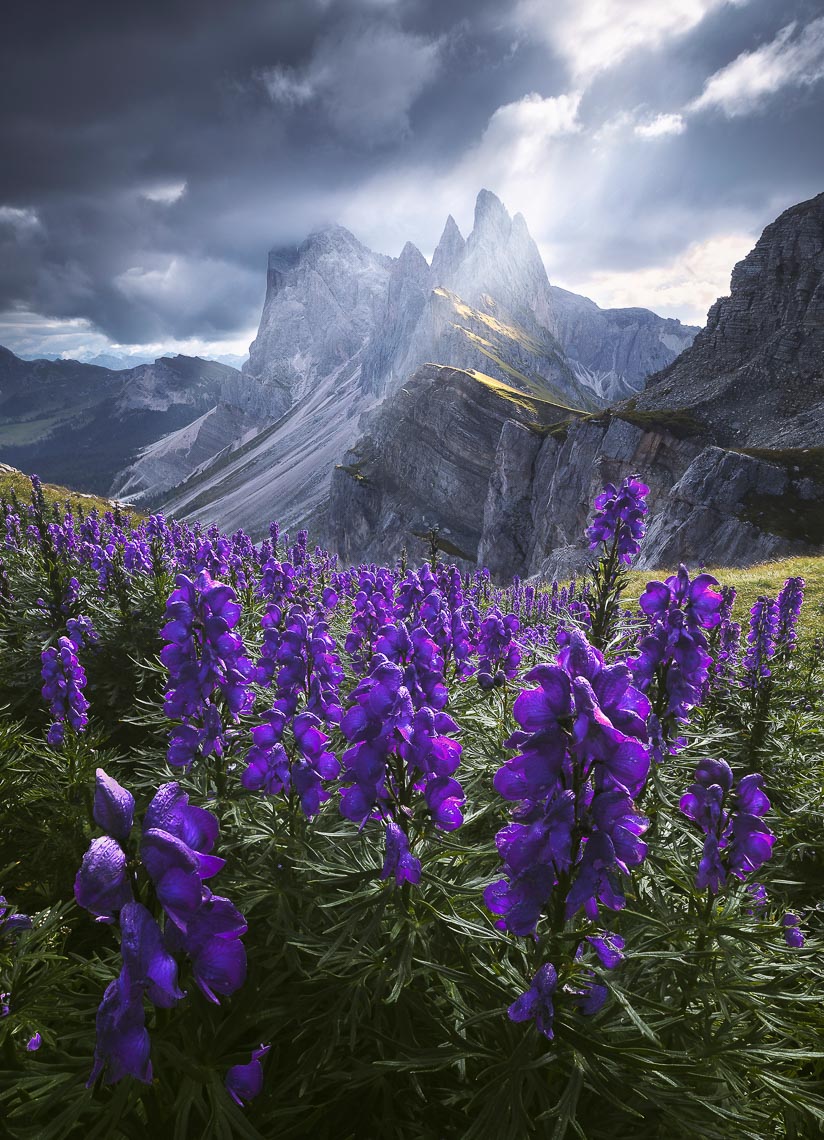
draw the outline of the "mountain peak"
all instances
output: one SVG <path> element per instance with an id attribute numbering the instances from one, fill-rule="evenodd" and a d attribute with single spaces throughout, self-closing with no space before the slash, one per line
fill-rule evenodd
<path id="1" fill-rule="evenodd" d="M 442 235 L 432 257 L 431 270 L 432 286 L 444 285 L 448 286 L 461 261 L 465 250 L 466 242 L 451 213 L 447 218 Z"/>
<path id="2" fill-rule="evenodd" d="M 789 208 L 767 227 L 752 250 L 732 271 L 730 294 L 719 299 L 709 311 L 707 324 L 688 349 L 663 370 L 655 374 L 638 400 L 638 408 L 645 411 L 665 407 L 685 409 L 698 421 L 712 426 L 713 439 L 724 446 L 784 448 L 815 447 L 821 443 L 820 407 L 824 394 L 821 360 L 824 355 L 824 194 Z"/>
<path id="3" fill-rule="evenodd" d="M 299 253 L 317 249 L 323 250 L 332 249 L 343 249 L 347 248 L 366 251 L 366 249 L 350 230 L 341 225 L 332 223 L 320 226 L 313 230 L 299 246 Z"/>
<path id="4" fill-rule="evenodd" d="M 473 235 L 476 239 L 490 232 L 495 232 L 506 238 L 513 222 L 508 212 L 499 198 L 492 192 L 483 187 L 478 194 L 475 205 Z"/>
<path id="5" fill-rule="evenodd" d="M 405 271 L 410 270 L 424 269 L 428 271 L 429 267 L 424 256 L 415 244 L 407 240 L 399 256 L 397 264 Z"/>

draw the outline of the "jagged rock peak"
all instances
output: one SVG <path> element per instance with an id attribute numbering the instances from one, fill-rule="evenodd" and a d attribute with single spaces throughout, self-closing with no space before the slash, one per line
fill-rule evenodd
<path id="1" fill-rule="evenodd" d="M 351 250 L 363 255 L 376 256 L 363 245 L 353 233 L 343 226 L 338 224 L 329 224 L 318 227 L 307 236 L 298 248 L 298 256 L 317 251 L 321 253 L 333 250 Z"/>
<path id="2" fill-rule="evenodd" d="M 512 226 L 512 219 L 500 199 L 492 192 L 486 189 L 481 189 L 476 199 L 473 230 L 469 240 L 475 242 L 488 237 L 494 237 L 505 241 L 508 237 Z"/>
<path id="3" fill-rule="evenodd" d="M 400 271 L 405 275 L 410 273 L 416 275 L 429 272 L 429 265 L 424 256 L 415 244 L 407 240 L 396 262 L 395 271 Z"/>
<path id="4" fill-rule="evenodd" d="M 439 285 L 448 286 L 462 259 L 466 246 L 466 242 L 451 213 L 447 218 L 442 235 L 432 257 L 431 276 L 433 288 Z"/>

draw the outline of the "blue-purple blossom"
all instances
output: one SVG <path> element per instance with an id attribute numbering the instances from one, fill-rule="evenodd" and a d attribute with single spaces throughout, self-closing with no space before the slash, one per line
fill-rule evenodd
<path id="1" fill-rule="evenodd" d="M 385 820 L 387 850 L 383 878 L 394 873 L 396 882 L 418 881 L 420 863 L 407 849 L 406 828 L 398 825 L 410 815 L 415 793 L 422 793 L 433 825 L 440 830 L 452 830 L 462 823 L 463 790 L 453 775 L 460 761 L 461 746 L 447 734 L 458 731 L 456 723 L 446 712 L 423 705 L 416 711 L 401 667 L 380 654 L 375 654 L 370 673 L 354 689 L 353 702 L 342 718 L 341 730 L 351 745 L 342 756 L 344 788 L 339 806 L 343 816 L 363 826 L 369 818 Z"/>
<path id="2" fill-rule="evenodd" d="M 140 857 L 166 918 L 163 930 L 149 908 L 133 899 L 128 860 L 121 844 L 128 841 L 133 821 L 134 801 L 130 794 L 102 770 L 98 770 L 94 814 L 97 823 L 113 832 L 93 840 L 84 858 L 75 883 L 76 901 L 102 921 L 112 922 L 119 911 L 122 965 L 119 977 L 108 987 L 98 1012 L 96 1052 L 90 1084 L 105 1071 L 109 1084 L 128 1074 L 150 1082 L 149 1039 L 145 1028 L 144 995 L 157 1007 L 168 1008 L 185 996 L 178 983 L 178 964 L 174 954 L 185 953 L 190 958 L 194 980 L 209 1000 L 218 1004 L 218 994 L 229 995 L 242 985 L 246 975 L 246 953 L 240 939 L 247 929 L 245 918 L 227 898 L 213 894 L 204 881 L 221 871 L 225 861 L 211 853 L 218 835 L 218 819 L 210 812 L 192 803 L 176 781 L 160 786 L 143 816 Z"/>
<path id="3" fill-rule="evenodd" d="M 270 1051 L 270 1045 L 262 1045 L 252 1052 L 251 1059 L 248 1063 L 232 1066 L 226 1074 L 225 1085 L 230 1096 L 241 1108 L 245 1107 L 246 1103 L 259 1095 L 263 1087 L 263 1071 L 260 1063 L 262 1058 Z"/>
<path id="4" fill-rule="evenodd" d="M 668 720 L 676 724 L 686 722 L 690 710 L 700 703 L 711 662 L 705 630 L 711 630 L 719 624 L 723 599 L 716 579 L 707 574 L 700 574 L 690 581 L 688 570 L 682 564 L 677 574 L 660 581 L 649 582 L 639 601 L 640 607 L 650 620 L 650 632 L 640 640 L 638 656 L 629 661 L 635 684 L 645 693 L 657 679 L 656 713 L 661 722 Z"/>
<path id="5" fill-rule="evenodd" d="M 108 775 L 100 767 L 96 771 L 96 782 L 93 814 L 95 822 L 110 836 L 120 843 L 124 843 L 128 838 L 133 824 L 134 812 L 134 798 L 131 793 Z"/>
<path id="6" fill-rule="evenodd" d="M 603 656 L 576 630 L 554 664 L 538 665 L 525 676 L 539 686 L 520 693 L 512 712 L 521 729 L 506 743 L 520 750 L 497 771 L 493 784 L 500 795 L 516 803 L 512 822 L 495 836 L 506 877 L 486 887 L 485 902 L 498 917 L 495 925 L 518 935 L 531 935 L 557 889 L 564 892 L 564 913 L 569 919 L 582 907 L 589 918 L 597 920 L 599 904 L 615 910 L 625 905 L 621 878 L 644 859 L 647 849 L 641 838 L 649 822 L 634 807 L 633 797 L 643 789 L 650 765 L 646 725 L 650 702 L 630 684 L 630 670 L 623 664 L 606 665 Z"/>
<path id="7" fill-rule="evenodd" d="M 167 643 L 161 652 L 161 660 L 169 671 L 170 681 L 165 694 L 164 710 L 167 716 L 182 722 L 171 734 L 168 761 L 175 766 L 188 767 L 198 756 L 221 755 L 225 746 L 222 716 L 213 698 L 221 694 L 231 717 L 235 719 L 250 708 L 254 698 L 250 685 L 255 672 L 246 655 L 242 638 L 233 631 L 240 620 L 241 610 L 232 587 L 213 580 L 205 568 L 193 580 L 181 573 L 175 578 L 176 587 L 167 601 L 167 621 L 160 633 Z"/>
<path id="8" fill-rule="evenodd" d="M 42 696 L 48 704 L 53 721 L 49 734 L 49 743 L 56 747 L 63 742 L 66 722 L 77 732 L 83 732 L 87 726 L 89 703 L 85 696 L 86 674 L 76 655 L 76 647 L 69 637 L 60 637 L 56 646 L 50 646 L 41 653 Z"/>
<path id="9" fill-rule="evenodd" d="M 746 652 L 743 663 L 744 675 L 744 686 L 752 690 L 759 690 L 771 675 L 770 661 L 776 653 L 779 622 L 779 612 L 777 602 L 765 596 L 760 596 L 751 608 Z"/>
<path id="10" fill-rule="evenodd" d="M 503 684 L 508 679 L 514 679 L 521 660 L 522 648 L 516 637 L 520 628 L 520 623 L 514 614 L 502 615 L 497 608 L 493 607 L 480 623 L 477 646 L 479 661 L 477 673 L 478 683 L 482 689 L 489 689 Z"/>
<path id="11" fill-rule="evenodd" d="M 592 551 L 602 545 L 608 548 L 614 544 L 617 558 L 628 565 L 640 550 L 640 545 L 645 533 L 645 517 L 648 511 L 645 500 L 650 490 L 637 475 L 625 478 L 619 489 L 609 482 L 594 501 L 596 513 L 586 533 Z"/>
<path id="12" fill-rule="evenodd" d="M 803 947 L 805 942 L 805 937 L 803 932 L 800 928 L 801 916 L 788 911 L 781 919 L 781 924 L 784 930 L 784 935 L 786 946 L 797 949 Z"/>
<path id="13" fill-rule="evenodd" d="M 20 913 L 9 913 L 9 906 L 4 896 L 0 895 L 0 939 L 12 939 L 24 932 L 32 929 L 33 924 L 30 916 Z"/>
<path id="14" fill-rule="evenodd" d="M 777 648 L 784 656 L 788 656 L 794 651 L 797 641 L 797 626 L 804 598 L 805 581 L 803 577 L 790 577 L 785 582 L 777 598 L 778 617 L 776 635 Z"/>
<path id="15" fill-rule="evenodd" d="M 121 942 L 121 952 L 123 963 L 123 974 L 129 985 L 144 991 L 155 1006 L 162 1008 L 169 1008 L 186 995 L 177 986 L 178 964 L 166 946 L 160 927 L 145 906 L 135 901 L 124 905 L 120 914 Z"/>
<path id="16" fill-rule="evenodd" d="M 536 973 L 528 990 L 508 1007 L 508 1017 L 515 1022 L 534 1020 L 537 1030 L 549 1040 L 553 1039 L 554 1004 L 553 1000 L 558 981 L 556 968 L 550 963 L 544 963 Z"/>
<path id="17" fill-rule="evenodd" d="M 387 824 L 385 838 L 386 848 L 384 864 L 379 876 L 381 880 L 385 880 L 392 876 L 398 885 L 407 882 L 414 885 L 420 883 L 421 871 L 421 864 L 419 859 L 411 854 L 407 837 L 401 828 L 395 823 L 391 821 Z"/>
<path id="18" fill-rule="evenodd" d="M 756 773 L 742 777 L 735 786 L 732 770 L 723 759 L 706 759 L 699 764 L 695 773 L 695 781 L 681 798 L 680 807 L 682 812 L 706 835 L 695 886 L 700 890 L 709 889 L 712 894 L 719 894 L 731 873 L 740 879 L 758 870 L 769 860 L 775 837 L 763 819 L 770 806 L 762 787 L 763 777 Z"/>
<path id="19" fill-rule="evenodd" d="M 98 921 L 114 922 L 115 913 L 133 899 L 130 875 L 127 869 L 127 858 L 117 841 L 107 835 L 93 839 L 84 856 L 75 880 L 74 892 L 77 903 L 95 916 Z"/>
<path id="20" fill-rule="evenodd" d="M 141 988 L 132 985 L 126 974 L 122 973 L 108 985 L 99 1007 L 96 1020 L 97 1034 L 93 1067 L 87 1084 L 88 1088 L 104 1073 L 104 1083 L 114 1084 L 128 1074 L 147 1084 L 152 1082 L 152 1067 L 150 1057 L 150 1037 L 145 1025 L 145 1013 Z"/>

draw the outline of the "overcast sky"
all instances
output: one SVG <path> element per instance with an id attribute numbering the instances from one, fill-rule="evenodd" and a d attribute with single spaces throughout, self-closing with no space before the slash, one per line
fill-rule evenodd
<path id="1" fill-rule="evenodd" d="M 104 0 L 30 0 L 6 6 L 0 50 L 0 342 L 20 353 L 82 354 L 120 344 L 134 351 L 245 352 L 260 316 L 268 248 L 297 241 L 323 222 L 340 221 L 372 248 L 394 255 L 410 239 L 429 257 L 449 212 L 468 233 L 476 191 L 484 185 L 526 216 L 553 282 L 586 294 L 604 306 L 637 304 L 702 325 L 708 306 L 728 289 L 730 271 L 779 211 L 824 189 L 824 0 L 141 0 L 137 4 Z"/>

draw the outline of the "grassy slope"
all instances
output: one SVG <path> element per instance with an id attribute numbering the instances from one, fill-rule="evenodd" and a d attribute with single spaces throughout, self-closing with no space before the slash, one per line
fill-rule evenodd
<path id="1" fill-rule="evenodd" d="M 44 497 L 48 503 L 56 503 L 62 506 L 68 499 L 74 507 L 81 505 L 86 513 L 95 508 L 102 513 L 112 509 L 113 501 L 99 496 L 78 492 L 61 486 L 43 483 Z M 29 476 L 17 471 L 0 470 L 0 498 L 7 498 L 13 489 L 21 503 L 28 503 L 30 499 L 31 485 Z M 142 517 L 127 508 L 127 513 L 136 519 Z"/>
<path id="2" fill-rule="evenodd" d="M 801 628 L 802 637 L 805 641 L 824 634 L 824 557 L 800 557 L 763 563 L 747 568 L 708 568 L 707 572 L 712 573 L 722 584 L 734 586 L 738 592 L 734 609 L 735 619 L 743 623 L 747 620 L 749 609 L 759 595 L 766 594 L 774 598 L 788 577 L 801 576 L 806 580 L 804 615 Z M 655 571 L 647 570 L 631 572 L 630 598 L 637 597 L 649 580 L 665 578 L 672 570 Z"/>

